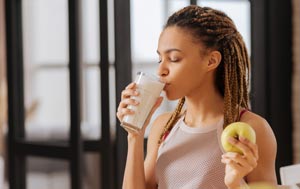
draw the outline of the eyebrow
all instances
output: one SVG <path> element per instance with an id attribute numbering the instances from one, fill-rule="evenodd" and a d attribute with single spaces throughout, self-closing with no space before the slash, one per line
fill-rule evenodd
<path id="1" fill-rule="evenodd" d="M 169 49 L 167 49 L 167 50 L 163 52 L 165 53 L 171 53 L 172 51 L 183 52 L 179 49 L 173 48 Z M 157 52 L 160 56 L 160 53 L 157 49 Z"/>

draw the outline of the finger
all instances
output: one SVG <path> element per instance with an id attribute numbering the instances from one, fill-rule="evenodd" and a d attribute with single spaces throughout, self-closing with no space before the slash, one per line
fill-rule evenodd
<path id="1" fill-rule="evenodd" d="M 135 113 L 136 112 L 132 109 L 128 108 L 123 108 L 123 110 L 122 108 L 120 112 L 124 115 L 126 115 L 130 114 L 131 115 Z"/>
<path id="2" fill-rule="evenodd" d="M 235 167 L 240 169 L 239 170 L 244 172 L 246 173 L 250 173 L 256 166 L 251 165 L 247 159 L 243 157 L 241 158 L 242 157 L 236 158 L 231 158 L 226 157 L 222 158 L 222 161 L 227 163 L 228 164 L 232 165 L 233 164 L 237 166 Z"/>
<path id="3" fill-rule="evenodd" d="M 130 98 L 128 97 L 134 96 L 138 96 L 140 94 L 138 90 L 128 89 L 126 89 L 122 91 L 121 95 L 121 99 Z"/>
<path id="4" fill-rule="evenodd" d="M 258 149 L 258 148 L 257 144 L 251 142 L 251 141 L 244 137 L 240 136 L 239 139 L 241 142 L 245 144 L 249 147 L 250 147 L 250 148 L 252 152 L 256 158 L 257 159 L 259 158 Z"/>
<path id="5" fill-rule="evenodd" d="M 119 110 L 116 114 L 117 117 L 120 122 L 123 120 L 123 116 Z"/>
<path id="6" fill-rule="evenodd" d="M 232 137 L 230 137 L 228 141 L 233 145 L 238 148 L 243 152 L 243 155 L 247 160 L 250 166 L 254 168 L 257 166 L 257 158 L 255 154 L 255 151 L 254 153 L 251 146 L 248 146 L 248 142 L 247 144 L 243 143 L 240 141 Z M 249 143 L 251 143 L 250 140 Z"/>
<path id="7" fill-rule="evenodd" d="M 228 140 L 230 144 L 231 144 L 240 149 L 243 153 L 243 155 L 248 156 L 253 156 L 254 158 L 254 151 L 253 153 L 251 147 L 243 143 L 239 140 L 236 139 L 232 137 L 231 136 Z"/>
<path id="8" fill-rule="evenodd" d="M 237 174 L 241 175 L 243 178 L 245 174 L 247 174 L 253 170 L 253 167 L 250 166 L 246 164 L 247 165 L 244 165 L 240 164 L 240 163 L 228 158 L 222 158 L 221 162 L 227 166 L 231 167 L 230 168 L 235 170 Z"/>
<path id="9" fill-rule="evenodd" d="M 132 113 L 133 110 L 128 109 L 124 108 L 122 109 L 120 109 L 117 113 L 117 117 L 118 117 L 120 121 L 122 121 L 125 115 L 132 114 L 133 112 Z"/>
<path id="10" fill-rule="evenodd" d="M 237 162 L 246 167 L 251 166 L 253 168 L 255 168 L 257 165 L 257 161 L 256 157 L 254 157 L 252 153 L 248 154 L 245 155 L 245 154 L 242 155 L 238 153 L 234 152 L 228 152 L 224 154 L 221 156 L 227 158 L 232 159 Z"/>
<path id="11" fill-rule="evenodd" d="M 136 83 L 132 82 L 133 83 L 128 84 L 125 88 L 121 93 L 121 97 L 126 97 L 127 96 L 127 92 L 125 91 L 132 90 L 136 90 Z"/>
<path id="12" fill-rule="evenodd" d="M 124 108 L 120 109 L 117 113 L 117 117 L 119 118 L 119 121 L 122 121 L 124 117 L 124 116 L 128 115 L 132 115 L 136 112 L 134 110 L 126 108 Z"/>
<path id="13" fill-rule="evenodd" d="M 227 159 L 229 159 L 235 162 L 243 167 L 251 167 L 249 166 L 253 167 L 252 166 L 245 157 L 241 155 L 238 153 L 233 152 L 229 152 L 227 153 L 222 155 L 222 158 Z"/>
<path id="14" fill-rule="evenodd" d="M 125 100 L 122 100 L 119 105 L 117 111 L 121 111 L 121 109 L 126 108 L 128 105 Z"/>
<path id="15" fill-rule="evenodd" d="M 242 166 L 238 164 L 232 160 L 227 158 L 222 158 L 221 161 L 222 163 L 230 166 L 234 169 L 236 170 L 240 170 L 244 168 L 240 167 Z"/>
<path id="16" fill-rule="evenodd" d="M 130 105 L 136 106 L 140 104 L 140 103 L 137 99 L 129 98 L 127 99 L 125 99 L 120 102 L 118 109 L 118 111 L 123 108 L 125 108 L 129 106 Z"/>
<path id="17" fill-rule="evenodd" d="M 128 85 L 127 85 L 125 89 L 134 89 L 136 86 L 136 84 L 137 83 L 133 82 L 131 83 Z"/>

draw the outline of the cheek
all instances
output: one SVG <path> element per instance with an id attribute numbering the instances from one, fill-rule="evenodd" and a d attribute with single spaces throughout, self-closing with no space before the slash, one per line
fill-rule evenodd
<path id="1" fill-rule="evenodd" d="M 170 70 L 170 78 L 171 84 L 170 86 L 166 88 L 166 95 L 169 100 L 173 100 L 181 98 L 187 94 L 191 89 L 198 85 L 199 79 L 201 78 L 201 74 L 202 74 L 198 67 L 192 66 L 194 67 L 188 66 L 187 65 L 183 67 L 177 67 Z"/>
<path id="2" fill-rule="evenodd" d="M 186 94 L 186 83 L 182 82 L 178 82 L 174 83 L 166 88 L 165 92 L 166 96 L 169 100 L 176 100 L 181 98 L 185 96 Z"/>

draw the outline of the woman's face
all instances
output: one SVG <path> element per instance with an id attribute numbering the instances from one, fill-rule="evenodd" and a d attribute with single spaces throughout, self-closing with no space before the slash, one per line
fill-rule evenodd
<path id="1" fill-rule="evenodd" d="M 171 100 L 179 99 L 184 96 L 188 96 L 197 91 L 197 92 L 205 90 L 205 82 L 207 82 L 205 77 L 207 73 L 208 56 L 205 56 L 205 50 L 201 44 L 195 42 L 190 33 L 185 30 L 175 26 L 173 26 L 165 29 L 161 34 L 159 39 L 158 46 L 159 63 L 158 72 L 160 79 L 166 83 L 165 90 L 167 98 Z"/>

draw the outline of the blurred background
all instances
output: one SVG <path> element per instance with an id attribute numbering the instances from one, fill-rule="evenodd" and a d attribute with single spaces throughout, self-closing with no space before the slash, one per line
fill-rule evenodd
<path id="1" fill-rule="evenodd" d="M 126 132 L 120 127 L 115 115 L 121 92 L 126 85 L 131 82 L 137 72 L 141 70 L 152 73 L 156 73 L 158 57 L 156 52 L 159 35 L 168 16 L 177 10 L 190 4 L 212 7 L 224 11 L 232 18 L 245 41 L 252 61 L 251 84 L 251 109 L 267 119 L 274 131 L 278 142 L 277 167 L 278 179 L 280 167 L 300 163 L 300 116 L 299 74 L 300 65 L 299 52 L 300 4 L 299 0 L 168 0 L 68 0 L 0 0 L 0 165 L 0 188 L 25 188 L 30 189 L 41 188 L 45 189 L 68 188 L 104 189 L 121 188 L 122 180 L 126 158 L 127 144 Z M 173 110 L 177 102 L 165 100 L 153 119 L 161 112 Z"/>

